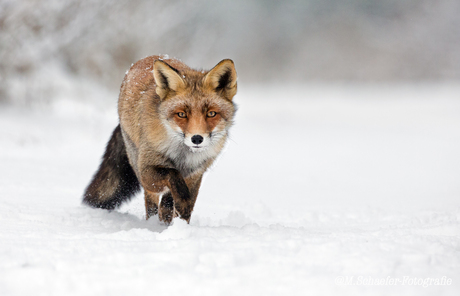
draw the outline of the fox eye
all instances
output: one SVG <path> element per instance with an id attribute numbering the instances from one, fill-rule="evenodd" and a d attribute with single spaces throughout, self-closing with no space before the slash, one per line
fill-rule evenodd
<path id="1" fill-rule="evenodd" d="M 215 117 L 217 113 L 214 111 L 210 111 L 207 113 L 207 117 Z"/>
<path id="2" fill-rule="evenodd" d="M 186 113 L 182 112 L 178 112 L 180 113 L 177 113 L 177 116 L 181 118 L 186 118 L 186 116 L 187 118 Z"/>

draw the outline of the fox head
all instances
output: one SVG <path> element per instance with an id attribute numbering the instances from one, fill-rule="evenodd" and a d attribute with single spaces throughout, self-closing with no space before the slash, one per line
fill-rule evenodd
<path id="1" fill-rule="evenodd" d="M 237 76 L 233 61 L 225 58 L 209 71 L 196 71 L 188 68 L 179 70 L 174 68 L 164 61 L 160 60 L 155 60 L 153 71 L 156 84 L 156 92 L 160 98 L 159 113 L 163 123 L 169 132 L 173 134 L 176 142 L 182 144 L 192 152 L 204 152 L 215 146 L 222 146 L 225 141 L 228 131 L 233 122 L 234 113 L 236 108 L 232 100 L 237 90 Z"/>

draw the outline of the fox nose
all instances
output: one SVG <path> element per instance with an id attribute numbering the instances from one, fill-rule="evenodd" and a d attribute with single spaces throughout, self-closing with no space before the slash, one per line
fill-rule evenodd
<path id="1" fill-rule="evenodd" d="M 191 139 L 192 143 L 193 143 L 197 145 L 202 143 L 203 141 L 203 137 L 200 135 L 194 135 L 194 137 L 193 135 Z"/>

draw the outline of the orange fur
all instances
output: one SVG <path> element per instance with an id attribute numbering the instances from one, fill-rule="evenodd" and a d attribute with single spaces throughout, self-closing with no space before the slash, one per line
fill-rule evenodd
<path id="1" fill-rule="evenodd" d="M 163 59 L 159 56 L 150 56 L 135 63 L 127 73 L 121 86 L 118 107 L 120 122 L 120 131 L 122 135 L 128 161 L 135 175 L 145 191 L 145 196 L 147 219 L 158 212 L 161 221 L 169 223 L 176 214 L 189 221 L 197 196 L 203 174 L 213 162 L 225 144 L 229 129 L 233 122 L 235 106 L 232 100 L 237 88 L 236 73 L 233 62 L 227 59 L 222 61 L 209 71 L 201 71 L 193 70 L 177 59 Z M 86 203 L 102 207 L 95 197 Z M 97 192 L 91 192 L 93 197 Z"/>

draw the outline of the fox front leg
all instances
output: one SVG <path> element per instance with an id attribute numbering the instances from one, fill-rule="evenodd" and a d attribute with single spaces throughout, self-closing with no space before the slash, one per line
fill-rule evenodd
<path id="1" fill-rule="evenodd" d="M 147 220 L 151 217 L 159 213 L 158 208 L 161 193 L 158 193 L 152 192 L 148 190 L 144 190 L 145 205 L 146 211 L 146 218 Z"/>
<path id="2" fill-rule="evenodd" d="M 161 202 L 159 206 L 160 210 L 160 220 L 163 220 L 167 225 L 171 222 L 173 217 L 174 209 L 175 207 L 181 218 L 189 222 L 193 208 L 193 204 L 191 202 L 191 197 L 189 189 L 184 179 L 178 171 L 174 169 L 161 167 L 150 166 L 141 171 L 141 183 L 145 190 L 158 193 L 164 192 L 165 187 L 169 187 L 169 192 L 164 194 Z"/>

